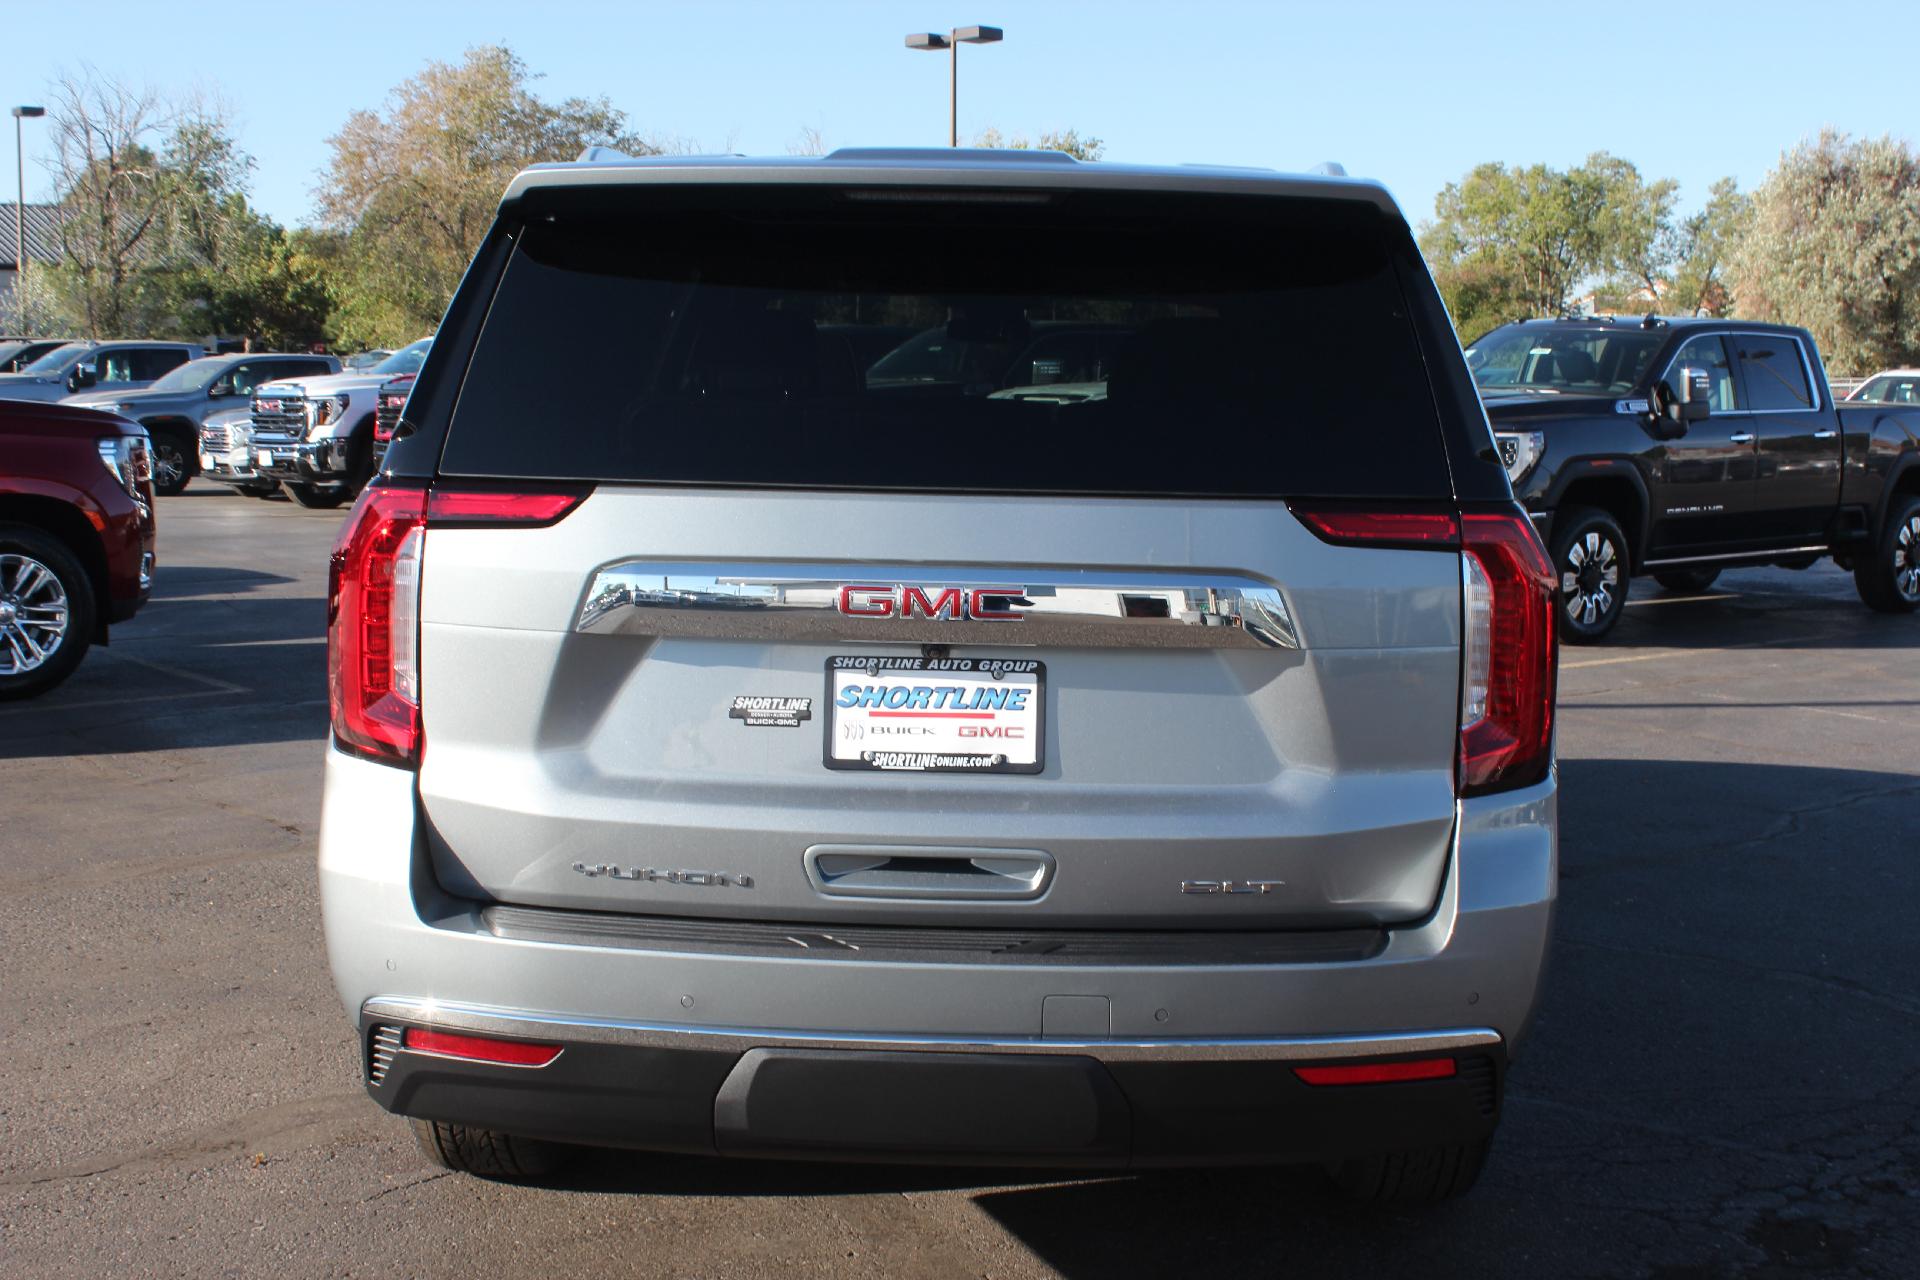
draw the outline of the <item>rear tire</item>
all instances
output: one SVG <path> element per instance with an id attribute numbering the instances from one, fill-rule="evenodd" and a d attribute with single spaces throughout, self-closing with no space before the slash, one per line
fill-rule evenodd
<path id="1" fill-rule="evenodd" d="M 33 697 L 60 684 L 76 669 L 91 643 L 98 614 L 94 587 L 79 560 L 66 544 L 33 526 L 0 523 L 0 701 Z M 35 647 L 45 652 L 43 657 L 34 657 Z"/>
<path id="2" fill-rule="evenodd" d="M 1489 1137 L 1474 1142 L 1438 1146 L 1388 1153 L 1330 1164 L 1325 1169 L 1332 1184 L 1347 1197 L 1366 1203 L 1390 1207 L 1411 1208 L 1437 1204 L 1466 1194 L 1477 1181 L 1493 1140 Z"/>
<path id="3" fill-rule="evenodd" d="M 328 509 L 337 508 L 351 496 L 351 489 L 343 484 L 322 485 L 288 482 L 283 486 L 292 498 L 302 507 L 312 509 Z"/>
<path id="4" fill-rule="evenodd" d="M 1870 554 L 1862 556 L 1854 566 L 1856 586 L 1862 601 L 1876 611 L 1888 613 L 1909 613 L 1920 607 L 1920 495 L 1905 495 L 1894 499 L 1879 544 Z"/>
<path id="5" fill-rule="evenodd" d="M 494 1180 L 530 1180 L 549 1176 L 563 1164 L 566 1149 L 558 1144 L 473 1127 L 412 1118 L 409 1122 L 423 1154 L 443 1168 Z"/>
<path id="6" fill-rule="evenodd" d="M 1629 567 L 1631 560 L 1627 538 L 1613 515 L 1596 508 L 1576 507 L 1563 509 L 1555 523 L 1550 550 L 1559 585 L 1558 598 L 1560 635 L 1569 644 L 1588 644 L 1602 641 L 1621 618 L 1630 584 Z"/>
<path id="7" fill-rule="evenodd" d="M 1654 580 L 1666 591 L 1678 594 L 1690 594 L 1706 590 L 1717 580 L 1720 571 L 1716 569 L 1700 570 L 1672 570 L 1654 574 Z"/>

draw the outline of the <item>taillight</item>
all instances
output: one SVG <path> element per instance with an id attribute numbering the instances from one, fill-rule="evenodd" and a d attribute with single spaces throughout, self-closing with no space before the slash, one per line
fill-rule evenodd
<path id="1" fill-rule="evenodd" d="M 1315 504 L 1289 503 L 1291 512 L 1322 540 L 1335 544 L 1446 550 L 1459 546 L 1459 523 L 1453 511 L 1438 509 L 1384 509 Z"/>
<path id="2" fill-rule="evenodd" d="M 1550 561 L 1524 511 L 1513 505 L 1459 512 L 1418 506 L 1375 507 L 1316 502 L 1290 502 L 1290 511 L 1320 539 L 1336 545 L 1459 551 L 1462 577 L 1463 632 L 1457 793 L 1469 796 L 1511 789 L 1541 781 L 1550 767 L 1558 642 L 1553 615 L 1556 584 Z"/>
<path id="3" fill-rule="evenodd" d="M 1547 554 L 1524 511 L 1504 507 L 1496 510 L 1462 512 L 1463 659 L 1458 774 L 1458 793 L 1467 797 L 1530 785 L 1543 779 L 1550 765 L 1557 668 L 1557 638 L 1554 622 L 1555 578 Z"/>
<path id="4" fill-rule="evenodd" d="M 526 527 L 553 524 L 581 502 L 582 493 L 427 492 L 423 489 L 374 484 L 362 492 L 332 549 L 328 603 L 329 693 L 334 740 L 344 751 L 407 768 L 418 764 L 422 748 L 420 701 L 419 615 L 425 527 L 441 524 Z"/>
<path id="5" fill-rule="evenodd" d="M 404 765 L 417 763 L 421 744 L 417 660 L 417 627 L 419 567 L 427 494 L 423 490 L 371 485 L 362 492 L 334 545 L 330 564 L 328 610 L 329 690 L 334 738 L 342 748 L 367 758 Z M 395 647 L 396 633 L 404 637 L 401 647 Z"/>

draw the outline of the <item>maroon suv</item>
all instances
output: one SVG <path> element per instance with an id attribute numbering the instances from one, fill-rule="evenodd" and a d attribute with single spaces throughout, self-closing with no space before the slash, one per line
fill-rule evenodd
<path id="1" fill-rule="evenodd" d="M 74 671 L 92 642 L 106 643 L 109 623 L 129 619 L 149 595 L 155 560 L 155 521 L 147 433 L 134 423 L 100 412 L 45 403 L 0 400 L 0 700 L 32 696 L 55 686 Z"/>

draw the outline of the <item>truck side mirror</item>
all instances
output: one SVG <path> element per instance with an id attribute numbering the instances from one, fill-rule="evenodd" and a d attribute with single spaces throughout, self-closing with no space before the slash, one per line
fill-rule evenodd
<path id="1" fill-rule="evenodd" d="M 1709 371 L 1699 366 L 1683 366 L 1680 370 L 1681 384 L 1677 391 L 1681 420 L 1688 423 L 1702 421 L 1709 417 L 1711 410 L 1712 391 Z"/>
<path id="2" fill-rule="evenodd" d="M 98 379 L 97 368 L 94 364 L 83 362 L 75 366 L 68 380 L 69 389 L 76 392 L 96 385 Z"/>

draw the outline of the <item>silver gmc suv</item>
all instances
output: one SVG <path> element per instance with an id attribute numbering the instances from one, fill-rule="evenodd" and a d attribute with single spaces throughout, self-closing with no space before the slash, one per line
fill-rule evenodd
<path id="1" fill-rule="evenodd" d="M 1058 153 L 845 150 L 820 159 L 592 158 L 528 170 L 512 182 L 413 387 L 382 472 L 360 497 L 333 550 L 329 601 L 331 721 L 319 868 L 332 973 L 360 1035 L 367 1090 L 447 1166 L 496 1177 L 537 1176 L 576 1143 L 719 1155 L 1086 1167 L 1319 1162 L 1352 1194 L 1396 1203 L 1440 1199 L 1472 1185 L 1497 1123 L 1506 1073 L 1534 1010 L 1556 897 L 1553 574 L 1506 477 L 1444 310 L 1393 199 L 1372 182 L 1251 171 L 1082 164 Z M 566 378 L 584 331 L 618 352 L 619 379 Z M 1026 359 L 1037 334 L 1088 333 L 1089 353 Z M 884 353 L 913 342 L 912 377 Z M 1052 383 L 1073 395 L 998 394 Z"/>

